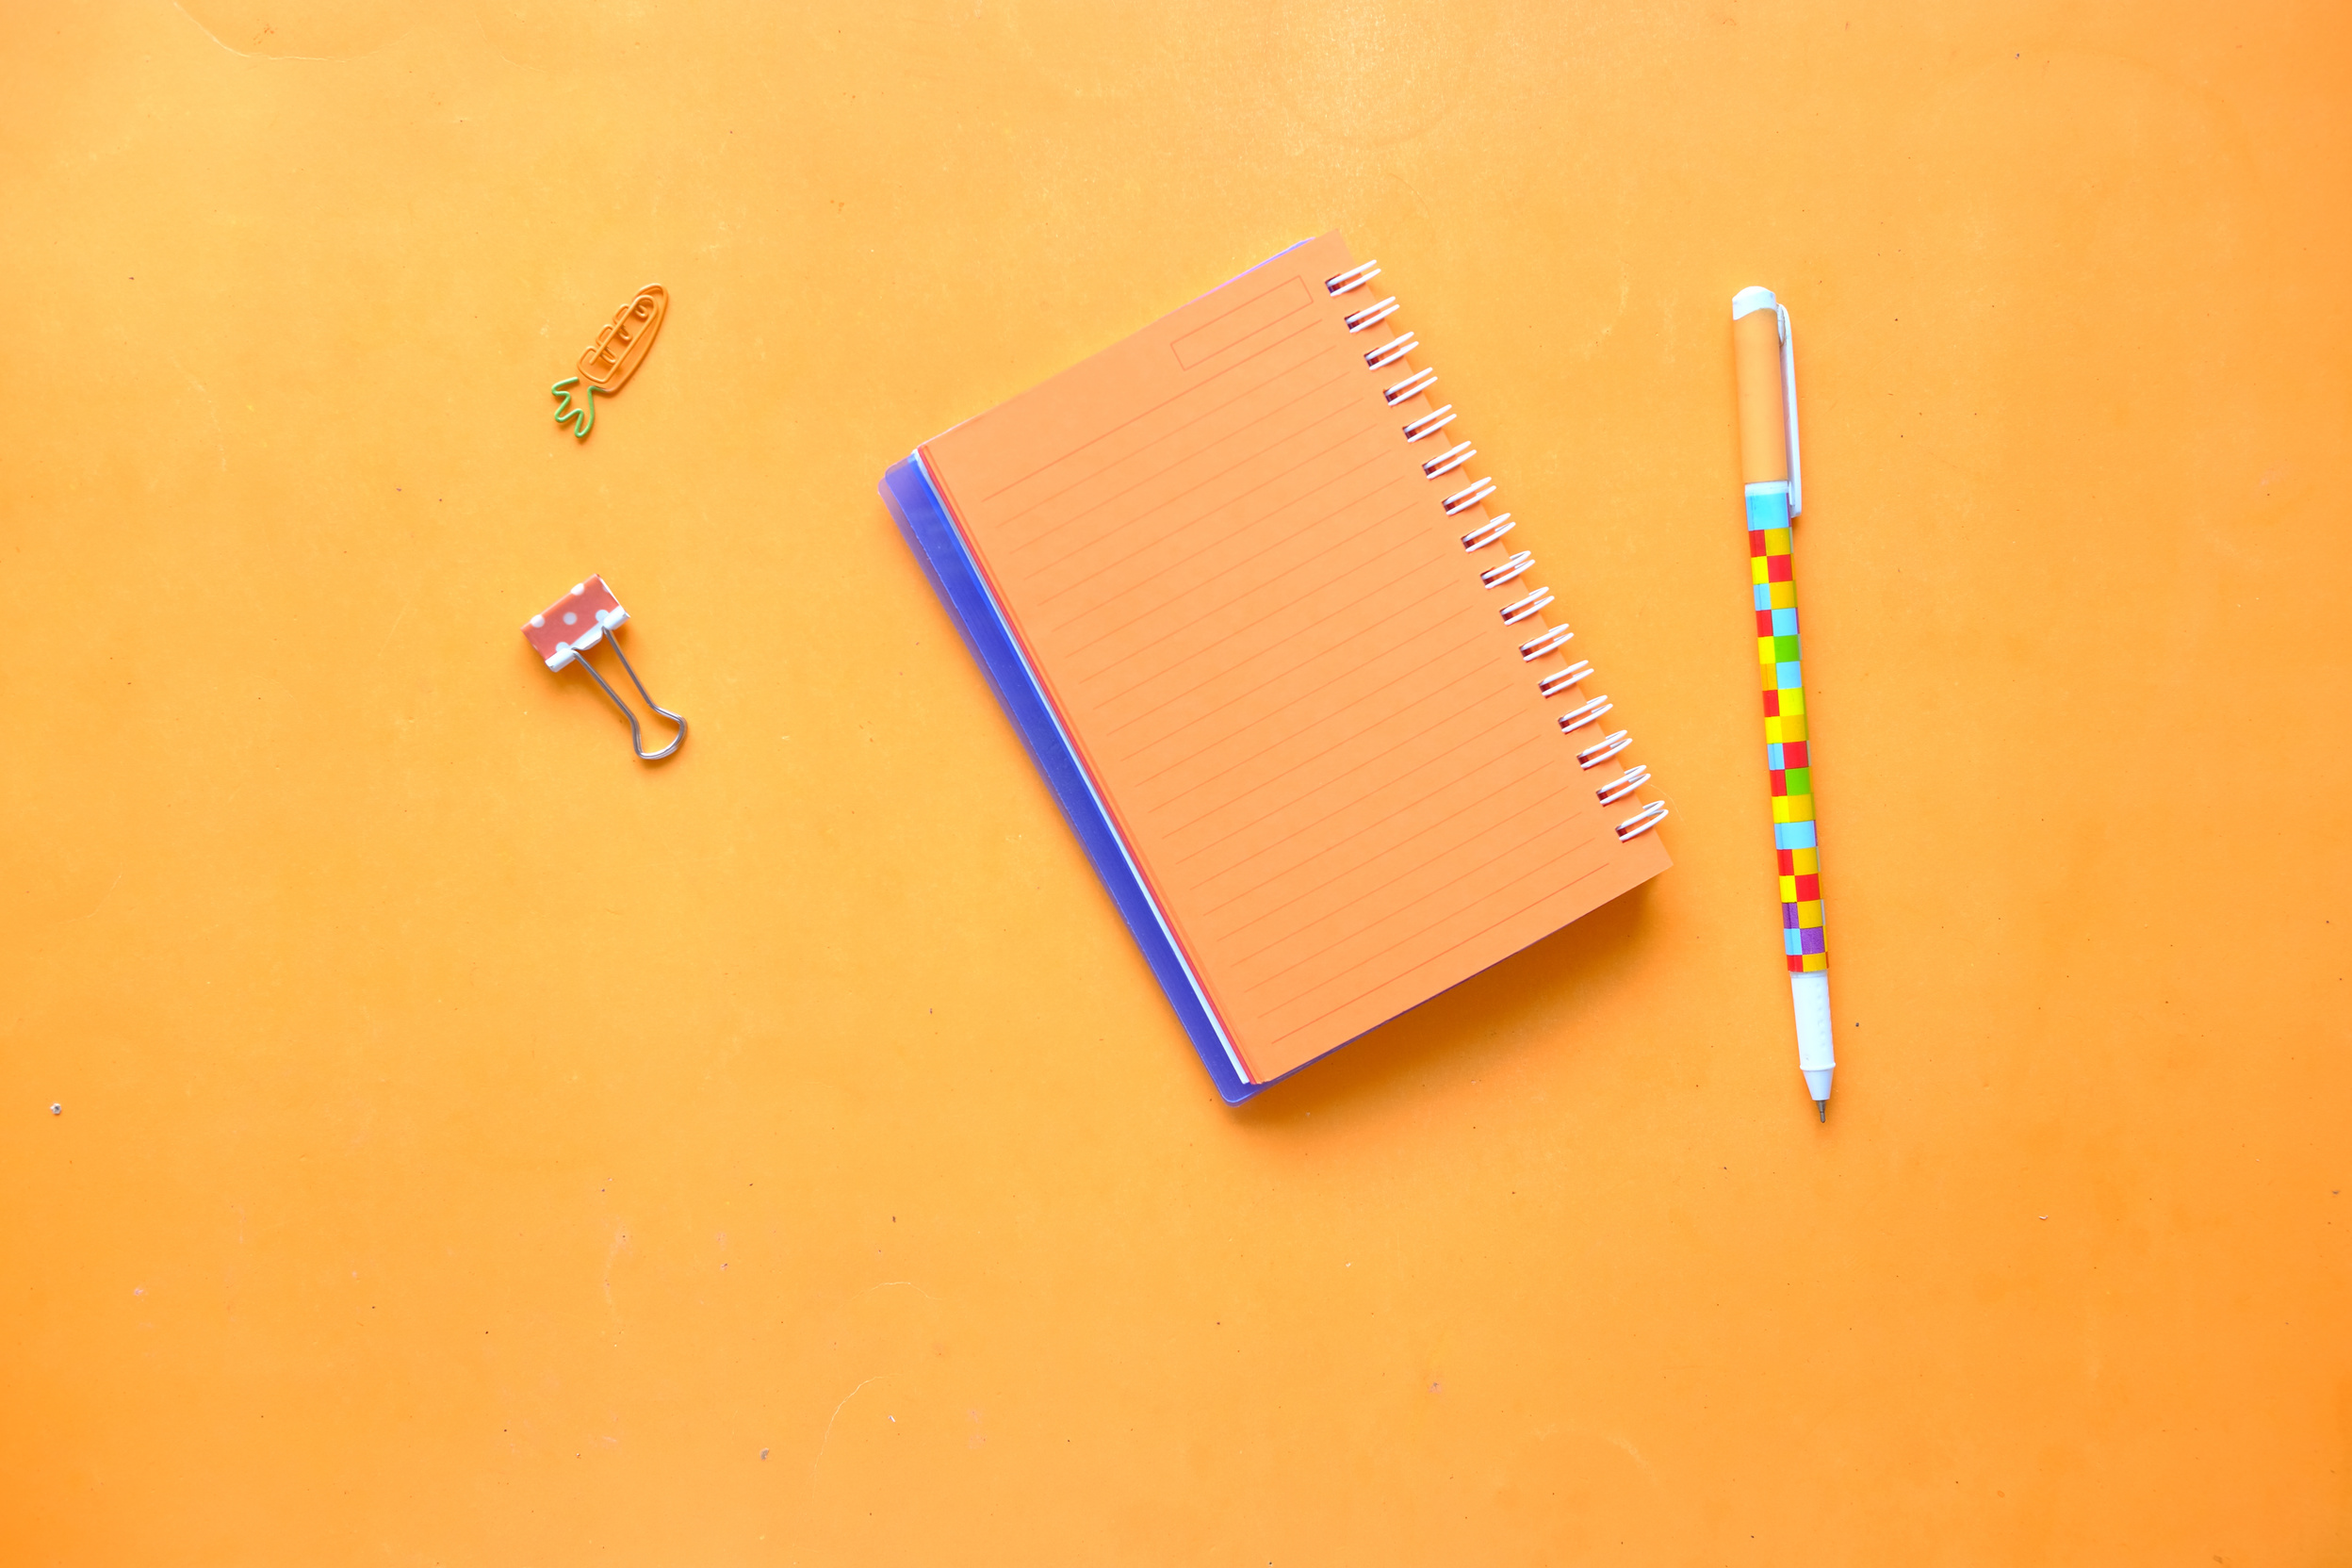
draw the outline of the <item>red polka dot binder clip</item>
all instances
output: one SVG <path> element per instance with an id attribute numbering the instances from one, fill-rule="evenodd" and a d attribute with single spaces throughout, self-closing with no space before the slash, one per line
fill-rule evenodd
<path id="1" fill-rule="evenodd" d="M 660 761 L 678 752 L 686 732 L 686 720 L 656 703 L 620 647 L 617 631 L 629 616 L 600 576 L 592 574 L 539 614 L 534 614 L 522 629 L 526 640 L 552 672 L 575 663 L 586 671 L 629 721 L 634 753 L 645 762 Z M 677 725 L 677 734 L 662 750 L 645 752 L 638 718 L 587 658 L 587 650 L 601 641 L 607 642 L 650 710 Z"/>

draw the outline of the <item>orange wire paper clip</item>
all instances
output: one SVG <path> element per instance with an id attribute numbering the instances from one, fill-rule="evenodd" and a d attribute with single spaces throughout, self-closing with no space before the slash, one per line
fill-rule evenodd
<path id="1" fill-rule="evenodd" d="M 683 742 L 687 721 L 655 702 L 620 647 L 616 630 L 629 616 L 599 575 L 591 575 L 540 613 L 532 615 L 522 629 L 527 642 L 553 672 L 576 662 L 586 670 L 628 720 L 636 755 L 644 761 L 658 761 L 674 754 Z M 607 641 L 650 710 L 674 723 L 678 730 L 671 742 L 658 752 L 645 752 L 638 718 L 586 658 L 586 651 L 601 640 Z"/>
<path id="2" fill-rule="evenodd" d="M 648 284 L 615 314 L 579 358 L 575 374 L 555 383 L 548 390 L 560 400 L 554 416 L 558 423 L 569 426 L 579 440 L 585 440 L 594 424 L 594 396 L 616 394 L 643 361 L 665 319 L 668 299 L 664 286 Z"/>

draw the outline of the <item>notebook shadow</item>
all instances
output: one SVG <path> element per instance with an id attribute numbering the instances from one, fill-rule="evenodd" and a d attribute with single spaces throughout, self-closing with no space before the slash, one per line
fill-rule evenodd
<path id="1" fill-rule="evenodd" d="M 1277 1084 L 1232 1111 L 1239 1125 L 1255 1129 L 1312 1128 L 1303 1114 L 1360 1111 L 1424 1094 L 1430 1069 L 1443 1062 L 1448 1071 L 1504 1054 L 1541 1048 L 1528 1041 L 1528 1023 L 1540 1018 L 1573 1040 L 1580 1001 L 1609 984 L 1650 938 L 1657 920 L 1647 882 L 1529 947 L 1457 985 Z"/>

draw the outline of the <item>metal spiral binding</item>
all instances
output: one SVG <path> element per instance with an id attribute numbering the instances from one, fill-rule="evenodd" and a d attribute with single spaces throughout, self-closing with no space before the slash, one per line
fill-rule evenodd
<path id="1" fill-rule="evenodd" d="M 1495 494 L 1495 486 L 1491 478 L 1478 480 L 1444 498 L 1442 505 L 1446 515 L 1453 516 L 1472 506 L 1481 502 Z"/>
<path id="2" fill-rule="evenodd" d="M 1531 568 L 1535 563 L 1531 551 L 1520 549 L 1500 564 L 1487 569 L 1480 574 L 1481 585 L 1490 589 L 1514 580 Z"/>
<path id="3" fill-rule="evenodd" d="M 1651 775 L 1644 764 L 1631 764 L 1616 779 L 1595 790 L 1596 798 L 1603 806 L 1613 805 L 1649 781 Z"/>
<path id="4" fill-rule="evenodd" d="M 1535 590 L 1522 598 L 1503 608 L 1499 612 L 1506 625 L 1512 625 L 1528 618 L 1552 603 L 1554 597 L 1547 586 Z"/>
<path id="5" fill-rule="evenodd" d="M 1573 630 L 1564 624 L 1550 629 L 1539 636 L 1522 644 L 1519 651 L 1523 662 L 1531 662 L 1558 650 L 1574 637 Z"/>
<path id="6" fill-rule="evenodd" d="M 1629 731 L 1620 729 L 1607 736 L 1577 753 L 1576 758 L 1580 767 L 1588 770 L 1598 765 L 1624 751 L 1632 743 Z"/>
<path id="7" fill-rule="evenodd" d="M 1435 480 L 1457 469 L 1478 453 L 1470 442 L 1463 441 L 1432 458 L 1423 462 L 1422 468 L 1426 478 Z"/>
<path id="8" fill-rule="evenodd" d="M 1412 333 L 1407 333 L 1376 349 L 1365 352 L 1364 357 L 1367 368 L 1376 370 L 1386 368 L 1420 346 Z"/>
<path id="9" fill-rule="evenodd" d="M 1621 842 L 1629 841 L 1654 827 L 1670 814 L 1667 806 L 1662 802 L 1651 802 L 1632 816 L 1619 823 L 1616 827 L 1616 834 Z"/>
<path id="10" fill-rule="evenodd" d="M 1452 404 L 1446 404 L 1402 426 L 1407 440 L 1416 442 L 1452 423 L 1456 416 Z"/>
<path id="11" fill-rule="evenodd" d="M 1563 669 L 1544 677 L 1539 683 L 1540 694 L 1549 698 L 1591 677 L 1592 669 L 1589 661 L 1577 660 Z"/>
<path id="12" fill-rule="evenodd" d="M 1461 536 L 1464 551 L 1475 551 L 1498 541 L 1515 527 L 1510 513 L 1502 513 L 1490 517 L 1486 522 Z"/>
<path id="13" fill-rule="evenodd" d="M 1424 368 L 1384 389 L 1383 396 L 1387 403 L 1393 407 L 1427 390 L 1437 379 L 1435 370 Z"/>
<path id="14" fill-rule="evenodd" d="M 1441 510 L 1447 518 L 1459 515 L 1496 495 L 1496 483 L 1489 477 L 1473 480 L 1442 498 Z M 1395 366 L 1420 348 L 1417 336 L 1409 330 L 1363 353 L 1366 368 L 1377 371 Z M 1646 765 L 1626 764 L 1617 778 L 1594 790 L 1604 808 L 1627 799 L 1652 780 Z M 1515 581 L 1533 569 L 1533 552 L 1523 548 L 1479 572 L 1480 585 L 1490 590 Z M 1478 454 L 1473 442 L 1462 440 L 1419 464 L 1426 478 L 1433 481 L 1454 474 Z M 1584 732 L 1614 710 L 1610 698 L 1604 694 L 1585 700 L 1557 719 L 1562 734 Z M 1499 512 L 1460 536 L 1464 552 L 1473 553 L 1501 541 L 1515 526 L 1511 514 Z M 1631 743 L 1630 731 L 1619 728 L 1576 752 L 1578 766 L 1588 771 L 1622 754 Z M 1548 700 L 1575 688 L 1593 675 L 1590 662 L 1580 659 L 1539 678 L 1539 693 Z M 1451 403 L 1435 407 L 1402 424 L 1407 442 L 1415 444 L 1455 424 L 1457 415 Z M 1518 645 L 1522 662 L 1531 662 L 1560 651 L 1575 636 L 1566 625 L 1549 627 Z M 1385 387 L 1381 396 L 1392 408 L 1426 393 L 1438 381 L 1435 370 L 1422 367 Z M 1401 307 L 1393 294 L 1348 313 L 1343 321 L 1351 335 L 1390 320 Z M 1620 841 L 1628 841 L 1651 830 L 1670 814 L 1665 803 L 1652 801 L 1614 825 Z M 1497 611 L 1506 626 L 1525 622 L 1555 603 L 1549 587 L 1538 587 Z M 1365 287 L 1382 271 L 1376 261 L 1367 261 L 1325 280 L 1328 294 L 1337 298 Z"/>
<path id="15" fill-rule="evenodd" d="M 1558 722 L 1562 733 L 1573 733 L 1596 722 L 1614 708 L 1608 695 L 1601 695 L 1591 699 L 1566 713 L 1560 715 Z"/>

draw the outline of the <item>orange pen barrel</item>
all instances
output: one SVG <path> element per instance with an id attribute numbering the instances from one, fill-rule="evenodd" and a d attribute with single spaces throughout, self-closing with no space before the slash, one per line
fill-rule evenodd
<path id="1" fill-rule="evenodd" d="M 1781 349 L 1776 310 L 1769 307 L 1751 310 L 1734 318 L 1733 332 L 1743 483 L 1751 484 L 1787 481 L 1789 477 Z"/>

